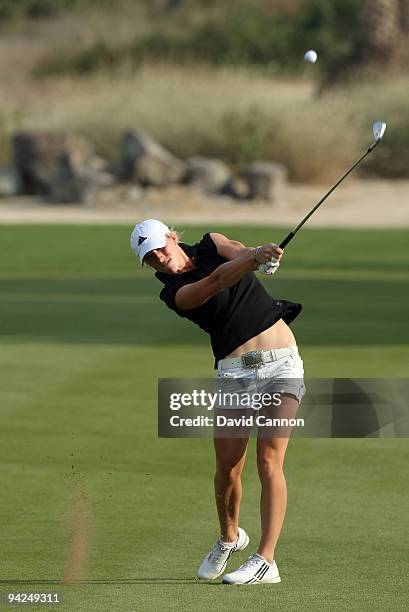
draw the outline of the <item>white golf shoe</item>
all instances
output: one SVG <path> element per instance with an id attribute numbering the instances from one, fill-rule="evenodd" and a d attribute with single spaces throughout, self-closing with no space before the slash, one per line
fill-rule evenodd
<path id="1" fill-rule="evenodd" d="M 237 541 L 230 544 L 225 543 L 218 539 L 210 552 L 204 559 L 198 571 L 198 577 L 202 580 L 212 580 L 220 576 L 224 572 L 228 560 L 233 553 L 245 549 L 249 542 L 249 538 L 245 530 L 239 527 Z"/>
<path id="2" fill-rule="evenodd" d="M 244 564 L 235 571 L 223 577 L 223 583 L 228 584 L 245 585 L 265 583 L 277 583 L 281 582 L 277 565 L 275 561 L 271 564 L 267 562 L 264 558 L 256 553 L 254 553 Z"/>

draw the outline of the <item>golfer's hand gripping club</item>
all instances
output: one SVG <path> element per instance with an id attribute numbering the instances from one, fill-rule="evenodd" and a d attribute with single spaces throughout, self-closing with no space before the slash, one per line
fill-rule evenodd
<path id="1" fill-rule="evenodd" d="M 272 260 L 264 264 L 260 264 L 258 270 L 258 271 L 267 275 L 271 275 L 275 273 L 277 270 L 280 264 L 279 263 L 276 259 L 272 258 Z"/>
<path id="2" fill-rule="evenodd" d="M 280 264 L 280 260 L 282 256 L 283 252 L 281 248 L 277 245 L 270 242 L 269 244 L 262 246 L 257 247 L 255 250 L 254 257 L 258 264 L 259 262 L 258 271 L 267 275 L 271 275 L 276 272 Z"/>

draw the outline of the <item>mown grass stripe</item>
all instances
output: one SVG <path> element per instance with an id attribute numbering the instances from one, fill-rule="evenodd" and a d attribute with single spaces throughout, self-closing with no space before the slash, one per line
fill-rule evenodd
<path id="1" fill-rule="evenodd" d="M 158 304 L 158 300 L 156 296 L 151 295 L 129 296 L 122 295 L 112 296 L 89 294 L 64 294 L 42 293 L 34 293 L 30 294 L 22 293 L 8 293 L 6 294 L 0 294 L 0 302 L 64 302 L 77 302 L 84 303 L 91 302 L 101 304 L 129 303 L 142 304 Z"/>

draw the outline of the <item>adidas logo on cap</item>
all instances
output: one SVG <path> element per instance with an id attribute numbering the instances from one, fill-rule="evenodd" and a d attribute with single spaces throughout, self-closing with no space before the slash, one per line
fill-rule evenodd
<path id="1" fill-rule="evenodd" d="M 148 219 L 136 225 L 131 235 L 130 244 L 132 249 L 140 260 L 142 262 L 146 253 L 152 250 L 165 247 L 167 242 L 167 236 L 170 231 L 167 225 L 160 221 L 155 219 Z"/>

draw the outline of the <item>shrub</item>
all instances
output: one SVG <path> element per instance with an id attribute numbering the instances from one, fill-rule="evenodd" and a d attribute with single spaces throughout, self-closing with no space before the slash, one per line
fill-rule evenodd
<path id="1" fill-rule="evenodd" d="M 85 64 L 88 71 L 96 70 L 101 66 L 117 66 L 123 62 L 139 65 L 142 60 L 151 58 L 169 61 L 206 62 L 213 64 L 241 64 L 265 66 L 275 73 L 298 72 L 304 69 L 303 54 L 307 48 L 317 48 L 321 58 L 316 71 L 331 65 L 335 58 L 345 57 L 350 53 L 352 44 L 350 33 L 356 21 L 361 0 L 332 0 L 312 0 L 305 2 L 299 12 L 274 11 L 261 8 L 254 0 L 238 2 L 232 9 L 228 2 L 218 16 L 209 20 L 203 19 L 196 25 L 189 28 L 187 34 L 181 25 L 169 34 L 160 19 L 157 28 L 147 35 L 138 38 L 133 42 L 118 48 L 114 51 L 102 42 L 96 42 L 67 59 L 58 55 L 41 66 L 40 74 L 73 73 L 83 73 Z"/>
<path id="2" fill-rule="evenodd" d="M 36 19 L 53 16 L 64 10 L 68 10 L 80 8 L 86 8 L 90 6 L 96 6 L 101 8 L 115 6 L 116 0 L 0 0 L 0 22 L 6 22 L 14 18 L 24 17 Z"/>

